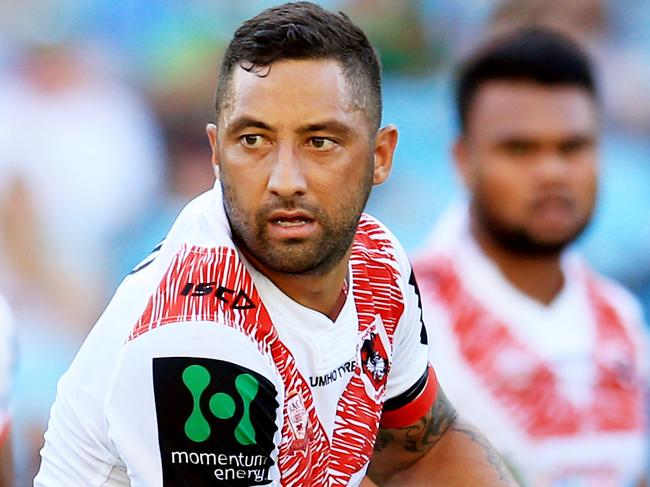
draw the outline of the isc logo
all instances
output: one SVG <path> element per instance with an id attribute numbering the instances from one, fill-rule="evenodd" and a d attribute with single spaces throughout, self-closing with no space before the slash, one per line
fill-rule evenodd
<path id="1" fill-rule="evenodd" d="M 193 407 L 192 412 L 185 422 L 184 430 L 187 437 L 196 442 L 203 442 L 211 436 L 211 428 L 200 407 L 200 403 L 203 393 L 210 383 L 211 379 L 210 372 L 204 367 L 200 365 L 190 365 L 183 371 L 182 378 L 184 384 L 191 394 L 193 401 Z M 256 433 L 250 418 L 250 405 L 257 395 L 259 388 L 259 382 L 249 374 L 240 374 L 235 379 L 235 388 L 243 403 L 243 413 L 234 431 L 234 437 L 240 445 L 252 445 L 256 443 Z M 235 402 L 231 395 L 219 391 L 211 396 L 209 402 L 209 409 L 213 416 L 219 419 L 227 420 L 234 416 L 236 407 Z"/>
<path id="2" fill-rule="evenodd" d="M 251 299 L 243 290 L 236 291 L 220 285 L 217 286 L 215 282 L 192 283 L 188 281 L 179 294 L 183 296 L 201 297 L 213 295 L 222 302 L 229 303 L 231 308 L 240 310 L 251 309 L 257 307 Z"/>

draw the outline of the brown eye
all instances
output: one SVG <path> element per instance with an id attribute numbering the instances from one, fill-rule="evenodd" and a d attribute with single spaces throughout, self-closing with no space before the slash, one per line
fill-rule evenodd
<path id="1" fill-rule="evenodd" d="M 262 145 L 265 139 L 260 135 L 256 134 L 248 134 L 244 135 L 240 138 L 242 144 L 248 147 L 258 147 Z"/>
<path id="2" fill-rule="evenodd" d="M 524 157 L 530 154 L 535 150 L 533 144 L 521 141 L 512 141 L 504 146 L 506 151 L 510 156 L 515 157 Z"/>
<path id="3" fill-rule="evenodd" d="M 330 150 L 334 148 L 336 144 L 335 142 L 327 138 L 323 137 L 312 137 L 309 142 L 312 147 L 318 150 L 323 151 Z"/>
<path id="4" fill-rule="evenodd" d="M 594 146 L 594 142 L 590 138 L 584 137 L 585 138 L 576 138 L 563 142 L 560 147 L 560 151 L 566 156 L 569 156 L 580 153 L 581 151 L 589 149 Z"/>

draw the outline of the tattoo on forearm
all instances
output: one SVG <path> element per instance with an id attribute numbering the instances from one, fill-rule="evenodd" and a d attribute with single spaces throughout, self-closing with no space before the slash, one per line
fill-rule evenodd
<path id="1" fill-rule="evenodd" d="M 501 458 L 489 443 L 486 438 L 481 435 L 478 431 L 466 428 L 461 424 L 456 423 L 452 427 L 453 431 L 466 435 L 472 441 L 480 446 L 485 453 L 488 461 L 499 475 L 500 480 L 508 483 L 508 485 L 516 486 L 520 485 L 514 481 L 513 476 Z"/>
<path id="2" fill-rule="evenodd" d="M 519 486 L 506 465 L 489 443 L 478 431 L 458 419 L 456 411 L 447 399 L 442 390 L 438 389 L 436 402 L 426 415 L 413 424 L 402 428 L 378 429 L 374 451 L 381 454 L 371 463 L 368 474 L 379 486 L 392 479 L 395 473 L 411 467 L 436 445 L 447 434 L 451 434 L 450 438 L 452 449 L 461 444 L 465 447 L 470 446 L 461 436 L 465 437 L 481 449 L 470 448 L 473 452 L 467 457 L 470 464 L 480 464 L 482 474 L 494 471 L 494 476 L 498 476 L 502 485 Z M 451 463 L 460 461 L 456 450 L 456 455 Z M 482 460 L 482 451 L 487 461 Z M 384 459 L 391 459 L 386 463 Z"/>
<path id="3" fill-rule="evenodd" d="M 439 389 L 436 402 L 430 412 L 416 424 L 406 429 L 406 434 L 407 440 L 404 446 L 405 449 L 414 453 L 424 453 L 435 445 L 457 416 L 456 412 L 449 402 L 441 389 Z"/>
<path id="4" fill-rule="evenodd" d="M 390 430 L 382 429 L 380 428 L 378 431 L 375 442 L 374 449 L 376 452 L 380 452 L 384 450 L 390 443 L 394 441 L 394 436 Z"/>
<path id="5" fill-rule="evenodd" d="M 398 440 L 402 443 L 404 449 L 413 453 L 424 453 L 435 445 L 457 416 L 456 412 L 447 399 L 442 390 L 439 390 L 436 402 L 430 411 L 416 423 L 405 427 L 391 430 L 379 429 L 375 445 L 375 451 L 380 452 L 386 448 L 392 443 Z"/>

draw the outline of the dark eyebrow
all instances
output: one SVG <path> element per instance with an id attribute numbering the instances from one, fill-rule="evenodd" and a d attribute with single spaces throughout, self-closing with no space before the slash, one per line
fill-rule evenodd
<path id="1" fill-rule="evenodd" d="M 297 132 L 303 134 L 311 132 L 330 132 L 342 136 L 350 135 L 353 131 L 352 128 L 345 124 L 335 120 L 327 120 L 319 123 L 309 124 L 305 125 L 299 128 Z"/>
<path id="2" fill-rule="evenodd" d="M 532 145 L 538 144 L 538 141 L 533 137 L 522 136 L 516 135 L 508 135 L 495 140 L 495 144 L 501 146 L 505 146 L 513 144 Z"/>
<path id="3" fill-rule="evenodd" d="M 244 116 L 236 119 L 230 124 L 227 130 L 228 134 L 233 134 L 245 129 L 256 128 L 266 130 L 272 130 L 272 128 L 267 124 L 263 122 L 249 117 Z"/>
<path id="4" fill-rule="evenodd" d="M 540 141 L 536 137 L 532 136 L 513 134 L 515 135 L 507 135 L 495 140 L 495 144 L 499 146 L 507 146 L 513 144 L 519 144 L 531 146 L 539 145 Z M 589 144 L 595 142 L 596 138 L 594 135 L 579 132 L 574 133 L 561 137 L 558 143 L 562 145 L 569 144 Z"/>
<path id="5" fill-rule="evenodd" d="M 595 142 L 596 138 L 593 134 L 586 134 L 578 133 L 574 134 L 565 137 L 562 143 L 567 144 L 587 144 Z"/>
<path id="6" fill-rule="evenodd" d="M 354 130 L 349 126 L 336 120 L 327 120 L 317 123 L 307 124 L 297 129 L 297 133 L 302 134 L 313 132 L 329 132 L 341 136 L 349 136 Z M 271 126 L 259 120 L 245 116 L 234 119 L 229 126 L 227 132 L 231 135 L 246 129 L 255 128 L 270 131 L 274 130 Z"/>

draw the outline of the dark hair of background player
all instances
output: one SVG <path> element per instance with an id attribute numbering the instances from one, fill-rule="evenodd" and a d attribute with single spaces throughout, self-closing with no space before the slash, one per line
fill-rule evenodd
<path id="1" fill-rule="evenodd" d="M 538 27 L 524 27 L 493 39 L 481 47 L 460 65 L 456 77 L 455 98 L 461 131 L 465 132 L 467 128 L 468 114 L 481 86 L 490 81 L 527 81 L 546 86 L 573 86 L 585 89 L 594 99 L 598 98 L 597 89 L 590 61 L 586 54 L 576 42 L 559 32 L 550 29 Z"/>

